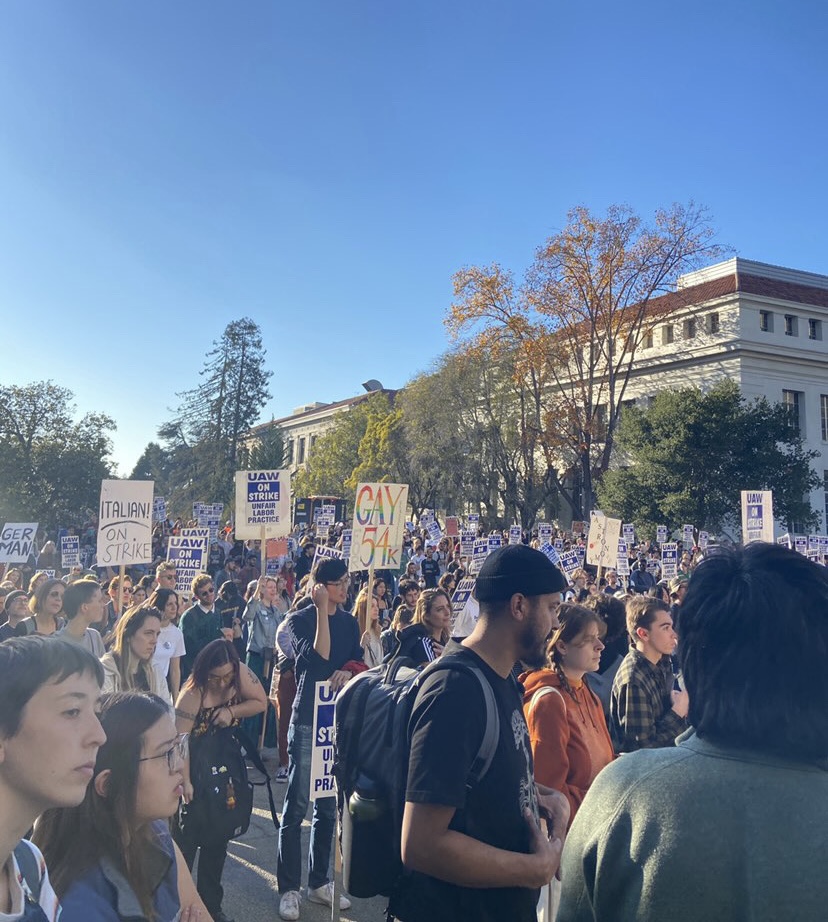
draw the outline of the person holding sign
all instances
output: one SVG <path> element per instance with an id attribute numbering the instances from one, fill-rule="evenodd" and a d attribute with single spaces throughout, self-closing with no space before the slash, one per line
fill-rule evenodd
<path id="1" fill-rule="evenodd" d="M 348 595 L 349 583 L 347 564 L 343 559 L 319 558 L 311 573 L 312 589 L 311 602 L 288 617 L 287 626 L 294 652 L 297 689 L 288 735 L 288 782 L 278 843 L 277 874 L 280 897 L 279 914 L 284 921 L 299 919 L 300 892 L 302 873 L 300 851 L 302 826 L 310 799 L 313 712 L 317 682 L 330 681 L 333 690 L 338 691 L 357 673 L 365 669 L 357 620 L 341 607 Z M 319 798 L 314 801 L 309 853 L 308 896 L 310 901 L 333 906 L 331 855 L 336 813 L 336 799 L 332 796 Z M 349 908 L 350 900 L 340 896 L 340 910 Z"/>

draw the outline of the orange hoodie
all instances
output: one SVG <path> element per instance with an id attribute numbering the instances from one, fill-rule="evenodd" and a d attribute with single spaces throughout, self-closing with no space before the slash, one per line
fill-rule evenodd
<path id="1" fill-rule="evenodd" d="M 556 672 L 546 668 L 521 675 L 520 680 L 524 686 L 524 710 L 531 740 L 536 781 L 561 792 L 569 799 L 572 821 L 589 787 L 601 769 L 614 759 L 613 748 L 600 701 L 584 682 L 570 684 L 576 700 L 564 689 Z M 543 693 L 532 706 L 533 695 L 544 686 L 557 690 Z"/>

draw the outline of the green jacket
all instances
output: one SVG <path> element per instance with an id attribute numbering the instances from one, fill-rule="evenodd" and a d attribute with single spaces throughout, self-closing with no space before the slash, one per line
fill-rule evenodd
<path id="1" fill-rule="evenodd" d="M 828 840 L 828 772 L 825 767 L 740 749 L 719 747 L 687 731 L 673 748 L 643 750 L 621 756 L 598 775 L 576 816 L 565 845 L 562 863 L 562 898 L 557 922 L 807 922 L 828 919 L 828 874 L 824 873 Z"/>

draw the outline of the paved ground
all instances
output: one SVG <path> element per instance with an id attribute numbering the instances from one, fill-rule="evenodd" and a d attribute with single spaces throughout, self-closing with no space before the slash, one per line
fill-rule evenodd
<path id="1" fill-rule="evenodd" d="M 230 843 L 223 881 L 225 890 L 224 911 L 236 922 L 278 922 L 278 895 L 276 887 L 276 831 L 271 820 L 265 788 L 257 786 L 254 813 L 249 831 L 238 840 Z M 369 900 L 352 899 L 352 908 L 335 917 L 343 922 L 383 922 L 386 900 L 380 897 Z M 305 922 L 325 922 L 332 918 L 331 909 L 310 902 L 303 898 L 301 906 L 301 919 Z M 280 813 L 286 785 L 272 783 L 277 809 Z M 307 856 L 310 825 L 306 819 L 303 829 L 303 855 Z M 275 776 L 275 763 L 267 758 L 272 752 L 265 750 L 266 764 Z M 258 773 L 252 771 L 251 778 L 258 781 Z M 305 857 L 304 879 L 306 883 L 307 861 Z"/>

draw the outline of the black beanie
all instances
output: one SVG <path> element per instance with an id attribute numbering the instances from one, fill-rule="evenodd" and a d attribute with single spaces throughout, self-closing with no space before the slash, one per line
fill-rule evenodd
<path id="1" fill-rule="evenodd" d="M 490 554 L 485 560 L 476 580 L 474 594 L 479 602 L 492 602 L 508 600 L 515 593 L 532 596 L 561 592 L 567 589 L 568 583 L 562 572 L 541 552 L 521 544 L 503 546 Z"/>

